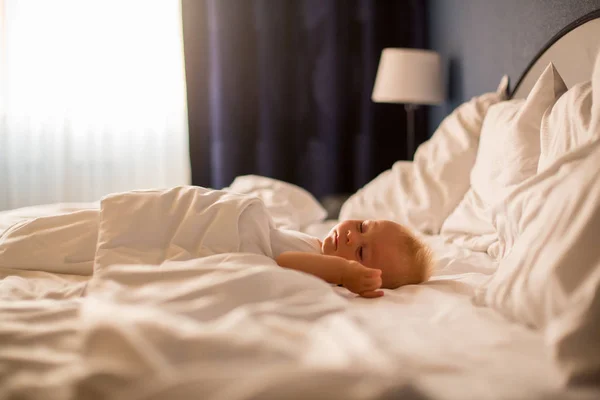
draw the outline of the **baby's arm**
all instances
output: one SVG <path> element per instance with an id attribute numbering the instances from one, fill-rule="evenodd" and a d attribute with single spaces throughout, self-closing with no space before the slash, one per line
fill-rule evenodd
<path id="1" fill-rule="evenodd" d="M 347 288 L 347 289 L 364 297 L 378 297 L 383 295 L 383 291 L 378 291 L 382 283 L 380 270 L 366 267 L 355 261 L 350 261 L 340 257 L 300 252 L 284 252 L 276 258 L 276 262 L 283 267 L 300 271 L 311 274 L 324 280 L 329 283 L 339 284 Z"/>

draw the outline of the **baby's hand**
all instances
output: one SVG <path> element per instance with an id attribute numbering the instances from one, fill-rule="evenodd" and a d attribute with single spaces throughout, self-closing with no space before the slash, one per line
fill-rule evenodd
<path id="1" fill-rule="evenodd" d="M 378 289 L 382 286 L 381 271 L 382 270 L 369 268 L 355 261 L 348 261 L 348 265 L 343 274 L 342 279 L 342 285 L 352 292 L 358 294 L 363 297 L 372 298 L 383 296 L 383 292 Z"/>

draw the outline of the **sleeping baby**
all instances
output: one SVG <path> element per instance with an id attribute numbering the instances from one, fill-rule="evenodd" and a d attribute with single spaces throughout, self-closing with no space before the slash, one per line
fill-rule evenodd
<path id="1" fill-rule="evenodd" d="M 262 199 L 247 194 L 190 186 L 182 186 L 164 190 L 144 190 L 113 194 L 102 199 L 100 210 L 92 209 L 41 217 L 19 223 L 7 230 L 0 238 L 0 266 L 28 269 L 32 266 L 50 272 L 84 275 L 95 274 L 110 266 L 128 264 L 159 265 L 167 261 L 182 261 L 229 253 L 251 253 L 266 256 L 275 261 L 279 266 L 311 274 L 330 283 L 340 285 L 361 296 L 368 298 L 382 296 L 381 288 L 393 289 L 408 284 L 415 284 L 426 281 L 430 275 L 432 260 L 430 249 L 406 228 L 394 222 L 382 220 L 350 220 L 341 222 L 334 227 L 323 241 L 298 231 L 284 229 L 276 224 L 271 212 Z M 295 212 L 292 206 L 287 211 Z"/>
<path id="2" fill-rule="evenodd" d="M 186 260 L 227 253 L 251 253 L 269 257 L 282 267 L 308 273 L 330 283 L 340 285 L 363 297 L 371 298 L 383 295 L 381 288 L 395 289 L 403 285 L 421 283 L 429 278 L 432 262 L 431 251 L 412 232 L 395 222 L 382 220 L 350 220 L 341 222 L 334 227 L 323 241 L 298 231 L 285 229 L 277 225 L 264 200 L 255 196 L 231 191 L 188 186 L 163 190 L 137 191 L 107 196 L 101 202 L 100 227 L 94 265 L 95 271 L 107 265 L 132 263 L 159 264 L 167 260 Z M 287 212 L 295 212 L 290 206 Z"/>
<path id="3" fill-rule="evenodd" d="M 274 229 L 271 233 L 271 242 L 276 261 L 280 266 L 308 273 L 334 284 L 338 284 L 363 297 L 370 298 L 382 296 L 381 288 L 394 289 L 407 284 L 417 284 L 425 281 L 430 277 L 432 268 L 432 254 L 429 248 L 406 228 L 394 222 L 385 220 L 346 220 L 337 224 L 323 241 L 310 237 L 299 232 Z"/>

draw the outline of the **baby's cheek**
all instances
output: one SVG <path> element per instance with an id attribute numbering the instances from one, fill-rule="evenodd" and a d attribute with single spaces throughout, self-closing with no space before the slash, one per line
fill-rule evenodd
<path id="1" fill-rule="evenodd" d="M 332 256 L 339 256 L 336 251 L 334 247 L 332 246 L 324 246 L 324 254 Z"/>
<path id="2" fill-rule="evenodd" d="M 338 256 L 350 261 L 358 261 L 352 254 L 348 254 L 340 253 L 339 254 L 335 254 Z"/>

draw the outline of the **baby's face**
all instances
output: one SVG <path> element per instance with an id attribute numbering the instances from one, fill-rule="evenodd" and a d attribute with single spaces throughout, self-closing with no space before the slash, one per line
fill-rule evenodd
<path id="1" fill-rule="evenodd" d="M 404 257 L 402 244 L 406 235 L 402 227 L 395 222 L 384 220 L 346 220 L 336 225 L 322 242 L 322 252 L 326 255 L 338 256 L 350 260 L 357 261 L 370 268 L 376 268 L 382 270 L 383 287 L 390 286 L 385 283 L 394 281 L 398 274 L 406 275 L 403 263 Z"/>

